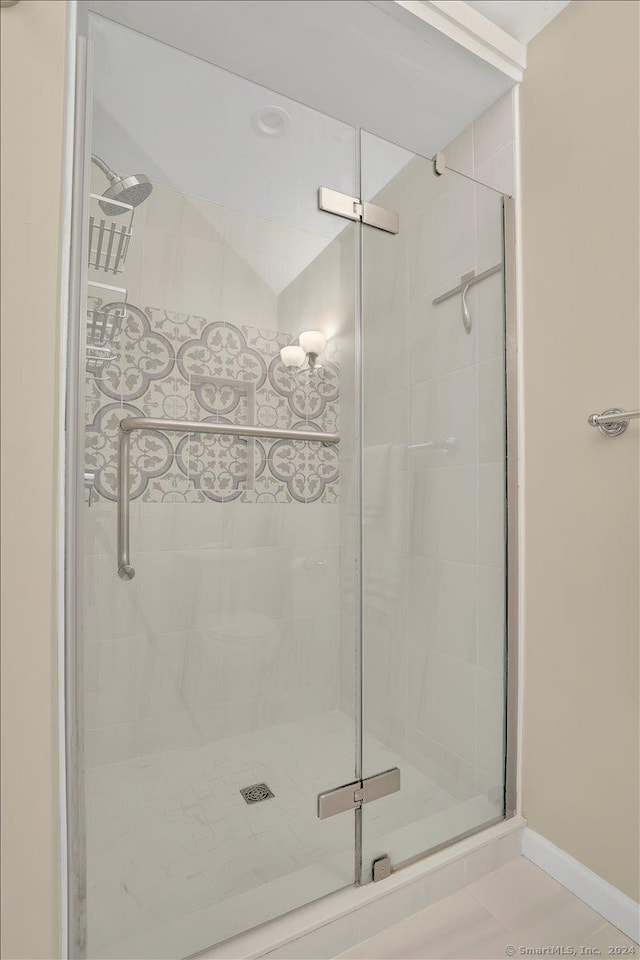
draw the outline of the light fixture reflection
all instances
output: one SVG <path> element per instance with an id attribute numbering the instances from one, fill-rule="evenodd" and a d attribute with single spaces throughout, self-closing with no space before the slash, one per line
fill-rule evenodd
<path id="1" fill-rule="evenodd" d="M 303 366 L 306 362 L 307 357 L 305 352 L 300 345 L 290 345 L 281 348 L 280 353 L 281 361 L 285 366 L 298 368 Z"/>
<path id="2" fill-rule="evenodd" d="M 282 363 L 289 368 L 299 368 L 304 367 L 312 370 L 320 368 L 319 356 L 325 348 L 327 341 L 327 337 L 322 331 L 305 331 L 299 335 L 299 345 L 291 345 L 281 348 L 280 353 Z"/>

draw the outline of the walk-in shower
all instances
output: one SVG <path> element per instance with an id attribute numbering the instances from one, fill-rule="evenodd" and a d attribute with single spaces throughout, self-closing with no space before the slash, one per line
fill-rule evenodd
<path id="1" fill-rule="evenodd" d="M 507 456 L 514 369 L 512 329 L 504 320 L 513 280 L 513 208 L 494 171 L 496 153 L 486 129 L 466 127 L 435 164 L 429 157 L 111 21 L 89 15 L 86 116 L 77 133 L 77 306 L 70 366 L 70 434 L 77 474 L 70 490 L 73 537 L 68 655 L 71 744 L 72 930 L 75 954 L 95 958 L 186 957 L 345 887 L 370 882 L 513 813 L 512 697 L 507 698 L 507 620 L 513 620 L 514 475 Z M 286 118 L 274 136 L 255 122 L 261 116 Z M 100 157 L 119 170 L 147 170 L 148 176 L 119 177 Z"/>

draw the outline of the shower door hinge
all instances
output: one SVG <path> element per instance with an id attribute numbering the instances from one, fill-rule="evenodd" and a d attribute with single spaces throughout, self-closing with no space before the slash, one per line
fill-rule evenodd
<path id="1" fill-rule="evenodd" d="M 344 785 L 322 793 L 318 794 L 318 818 L 323 819 L 333 816 L 339 813 L 360 808 L 363 804 L 376 800 L 400 790 L 400 768 L 393 768 L 376 775 Z"/>
<path id="2" fill-rule="evenodd" d="M 397 213 L 369 202 L 363 202 L 358 198 L 346 195 L 326 187 L 318 187 L 318 203 L 319 209 L 327 212 L 369 225 L 389 233 L 398 234 L 399 230 L 399 218 Z"/>

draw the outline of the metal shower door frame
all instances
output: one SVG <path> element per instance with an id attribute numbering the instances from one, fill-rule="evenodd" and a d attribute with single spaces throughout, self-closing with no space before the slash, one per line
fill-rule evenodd
<path id="1" fill-rule="evenodd" d="M 517 253 L 516 204 L 513 196 L 505 194 L 503 198 L 503 253 L 504 273 L 503 277 L 505 340 L 505 423 L 506 449 L 506 628 L 505 779 L 505 820 L 514 817 L 518 811 L 518 705 L 519 685 L 518 681 L 519 661 L 519 437 L 518 382 L 517 295 Z"/>
<path id="2" fill-rule="evenodd" d="M 65 744 L 67 850 L 66 861 L 67 880 L 66 901 L 69 960 L 81 960 L 86 954 L 86 843 L 83 779 L 84 753 L 81 731 L 83 712 L 82 683 L 82 613 L 83 577 L 80 548 L 83 541 L 82 505 L 84 498 L 84 327 L 86 320 L 87 255 L 89 236 L 88 212 L 90 115 L 92 87 L 93 45 L 87 38 L 78 34 L 76 38 L 76 64 L 74 118 L 71 240 L 68 297 L 65 429 L 65 483 L 64 630 Z"/>

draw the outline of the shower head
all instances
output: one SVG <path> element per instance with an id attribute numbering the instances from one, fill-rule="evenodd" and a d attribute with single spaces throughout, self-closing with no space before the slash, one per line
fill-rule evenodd
<path id="1" fill-rule="evenodd" d="M 152 191 L 153 185 L 147 176 L 141 174 L 124 177 L 116 177 L 102 195 L 106 199 L 100 202 L 100 206 L 107 215 L 116 216 L 125 212 L 121 206 L 107 202 L 113 200 L 136 207 L 144 201 Z"/>
<path id="2" fill-rule="evenodd" d="M 111 170 L 106 163 L 93 154 L 91 159 L 102 171 L 109 180 L 109 186 L 103 193 L 104 200 L 100 201 L 100 206 L 108 216 L 118 216 L 126 211 L 116 203 L 111 203 L 108 201 L 117 201 L 121 204 L 127 204 L 136 207 L 148 198 L 153 188 L 153 184 L 146 175 L 140 174 L 123 177 Z"/>

